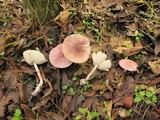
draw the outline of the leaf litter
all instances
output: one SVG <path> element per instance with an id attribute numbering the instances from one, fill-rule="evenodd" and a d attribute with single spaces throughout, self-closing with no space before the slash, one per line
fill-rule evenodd
<path id="1" fill-rule="evenodd" d="M 146 85 L 155 88 L 155 94 L 158 100 L 160 99 L 159 84 L 160 81 L 159 76 L 160 67 L 159 54 L 159 35 L 160 31 L 159 26 L 160 15 L 159 3 L 155 0 L 151 1 L 147 0 L 142 1 L 134 0 L 122 1 L 124 0 L 86 0 L 82 1 L 78 0 L 61 1 L 62 10 L 56 18 L 45 25 L 39 26 L 30 22 L 26 15 L 21 2 L 17 0 L 0 1 L 0 26 L 1 30 L 0 35 L 0 103 L 0 119 L 12 118 L 14 111 L 19 108 L 21 109 L 23 118 L 33 120 L 38 116 L 39 120 L 49 119 L 62 120 L 68 119 L 70 120 L 75 119 L 79 114 L 82 118 L 95 117 L 94 114 L 98 115 L 99 119 L 124 119 L 128 120 L 141 119 L 160 119 L 159 115 L 160 111 L 159 102 L 147 105 L 142 102 L 137 104 L 134 102 L 135 92 L 136 85 Z M 48 60 L 49 51 L 54 47 L 63 42 L 66 37 L 74 33 L 78 33 L 87 36 L 90 40 L 92 53 L 96 53 L 100 51 L 104 52 L 112 63 L 112 65 L 109 71 L 104 71 L 96 70 L 94 73 L 85 85 L 80 85 L 80 80 L 86 77 L 87 75 L 93 67 L 93 62 L 91 56 L 89 58 L 85 63 L 79 64 L 73 64 L 69 67 L 64 69 L 58 69 L 54 67 L 48 62 L 41 66 L 40 71 L 44 80 L 44 84 L 37 96 L 33 97 L 31 101 L 29 99 L 31 94 L 38 84 L 38 78 L 33 67 L 26 64 L 22 55 L 23 51 L 30 49 L 36 50 L 38 48 Z M 138 65 L 137 71 L 133 72 L 123 70 L 118 64 L 121 59 L 129 59 L 136 62 Z M 84 114 L 79 111 L 79 108 L 89 110 Z"/>

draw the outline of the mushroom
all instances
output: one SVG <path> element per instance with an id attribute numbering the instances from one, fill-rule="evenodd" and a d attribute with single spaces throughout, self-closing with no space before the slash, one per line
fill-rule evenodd
<path id="1" fill-rule="evenodd" d="M 119 65 L 126 71 L 127 70 L 133 72 L 131 71 L 136 71 L 138 66 L 139 65 L 135 62 L 131 60 L 127 59 L 123 59 L 119 61 Z"/>
<path id="2" fill-rule="evenodd" d="M 53 66 L 55 66 L 57 68 L 65 68 L 71 65 L 72 63 L 72 62 L 65 58 L 65 57 L 62 51 L 62 44 L 57 45 L 56 47 L 52 48 L 52 49 L 49 54 L 49 60 Z"/>
<path id="3" fill-rule="evenodd" d="M 40 73 L 40 71 L 37 65 L 38 64 L 39 65 L 44 63 L 47 62 L 47 61 L 42 53 L 36 50 L 27 50 L 23 52 L 23 56 L 26 62 L 30 65 L 34 65 L 34 67 L 37 73 L 38 77 L 40 81 L 36 88 L 35 89 L 31 94 L 32 96 L 36 96 L 38 93 L 39 91 L 40 93 L 41 88 L 43 85 L 43 81 L 42 77 Z"/>
<path id="4" fill-rule="evenodd" d="M 88 38 L 85 36 L 78 34 L 74 34 L 70 35 L 64 39 L 64 41 L 62 45 L 62 50 L 65 57 L 70 61 L 76 63 L 82 63 L 88 60 L 89 56 L 91 51 L 90 42 L 89 38 Z"/>
<path id="5" fill-rule="evenodd" d="M 96 53 L 92 53 L 92 56 L 94 67 L 90 72 L 85 79 L 81 79 L 80 84 L 82 85 L 86 83 L 90 78 L 94 72 L 95 72 L 97 68 L 104 71 L 109 71 L 109 68 L 111 68 L 111 61 L 109 60 L 105 60 L 107 59 L 107 55 L 104 53 L 101 52 L 103 51 L 99 51 L 96 55 Z"/>

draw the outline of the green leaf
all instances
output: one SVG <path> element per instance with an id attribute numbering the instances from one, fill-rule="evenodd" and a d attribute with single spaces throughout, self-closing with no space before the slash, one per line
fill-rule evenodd
<path id="1" fill-rule="evenodd" d="M 145 91 L 140 91 L 140 95 L 143 97 L 145 95 Z"/>
<path id="2" fill-rule="evenodd" d="M 135 90 L 133 91 L 137 92 L 139 88 L 140 87 L 136 85 L 135 88 Z"/>
<path id="3" fill-rule="evenodd" d="M 20 109 L 16 109 L 15 114 L 18 116 L 22 114 L 21 110 Z"/>
<path id="4" fill-rule="evenodd" d="M 92 114 L 88 114 L 86 118 L 88 119 L 86 120 L 92 120 L 93 118 Z"/>
<path id="5" fill-rule="evenodd" d="M 75 119 L 76 120 L 81 120 L 82 115 L 81 117 L 81 115 L 77 115 Z"/>
<path id="6" fill-rule="evenodd" d="M 149 87 L 149 89 L 154 95 L 155 93 L 155 88 L 153 87 Z"/>
<path id="7" fill-rule="evenodd" d="M 63 85 L 62 88 L 64 90 L 65 90 L 69 87 L 67 85 Z"/>
<path id="8" fill-rule="evenodd" d="M 150 103 L 151 105 L 151 100 L 150 99 L 146 99 L 145 102 L 145 103 L 149 105 Z"/>
<path id="9" fill-rule="evenodd" d="M 3 51 L 4 52 L 0 52 L 0 57 L 4 57 L 5 52 Z"/>
<path id="10" fill-rule="evenodd" d="M 78 78 L 74 76 L 72 79 L 74 81 L 76 81 Z"/>
<path id="11" fill-rule="evenodd" d="M 69 91 L 71 95 L 75 95 L 76 92 L 75 91 L 73 88 L 69 88 Z"/>
<path id="12" fill-rule="evenodd" d="M 140 85 L 140 90 L 144 90 L 148 87 L 146 85 Z"/>
<path id="13" fill-rule="evenodd" d="M 147 91 L 146 94 L 146 96 L 150 98 L 152 95 L 153 97 L 153 93 L 149 91 Z"/>
<path id="14" fill-rule="evenodd" d="M 152 102 L 157 103 L 157 96 L 155 95 L 154 94 L 151 98 Z"/>
<path id="15" fill-rule="evenodd" d="M 92 111 L 93 118 L 98 118 L 100 114 L 96 111 L 94 111 L 93 113 Z"/>
<path id="16" fill-rule="evenodd" d="M 139 102 L 142 100 L 141 96 L 137 96 L 134 98 L 134 102 L 138 103 Z"/>
<path id="17" fill-rule="evenodd" d="M 88 110 L 88 108 L 79 108 L 78 111 L 83 114 L 85 114 Z"/>
<path id="18" fill-rule="evenodd" d="M 132 109 L 129 109 L 127 112 L 127 116 L 130 116 L 132 113 L 133 112 Z"/>

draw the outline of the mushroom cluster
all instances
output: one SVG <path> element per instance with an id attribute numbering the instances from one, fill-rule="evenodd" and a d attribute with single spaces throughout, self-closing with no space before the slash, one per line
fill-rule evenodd
<path id="1" fill-rule="evenodd" d="M 49 59 L 52 65 L 57 68 L 65 68 L 69 66 L 73 63 L 82 63 L 88 60 L 89 56 L 91 51 L 90 42 L 89 38 L 88 38 L 85 36 L 78 34 L 72 34 L 65 38 L 63 44 L 60 44 L 55 47 L 50 51 L 49 55 Z"/>

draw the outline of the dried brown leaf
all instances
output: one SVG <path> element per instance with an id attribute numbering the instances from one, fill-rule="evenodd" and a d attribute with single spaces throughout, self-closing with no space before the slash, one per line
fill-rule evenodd
<path id="1" fill-rule="evenodd" d="M 69 110 L 70 112 L 70 108 L 68 106 L 71 102 L 72 98 L 73 97 L 69 95 L 65 95 L 63 98 L 62 105 L 61 106 L 63 111 L 67 113 L 68 113 Z"/>
<path id="2" fill-rule="evenodd" d="M 20 100 L 23 104 L 25 100 L 25 99 L 24 95 L 25 97 L 24 92 L 23 83 L 19 83 L 17 84 L 19 91 Z"/>
<path id="3" fill-rule="evenodd" d="M 159 83 L 160 83 L 160 77 L 157 77 L 153 79 L 147 84 L 150 86 L 154 86 Z"/>
<path id="4" fill-rule="evenodd" d="M 84 108 L 88 108 L 89 110 L 94 102 L 95 98 L 96 97 L 91 97 L 87 98 L 84 102 L 82 106 Z"/>
<path id="5" fill-rule="evenodd" d="M 133 23 L 125 27 L 127 28 L 131 31 L 135 31 L 139 28 L 138 27 L 135 23 Z"/>
<path id="6" fill-rule="evenodd" d="M 133 95 L 129 94 L 128 95 L 124 97 L 123 101 L 123 105 L 128 108 L 131 108 L 133 103 Z"/>
<path id="7" fill-rule="evenodd" d="M 158 74 L 160 73 L 160 58 L 159 57 L 157 58 L 153 61 L 149 61 L 148 63 L 150 67 L 153 72 L 153 73 Z"/>
<path id="8" fill-rule="evenodd" d="M 91 97 L 95 95 L 96 93 L 97 92 L 93 90 L 90 92 L 83 92 L 82 94 L 88 97 Z"/>
<path id="9" fill-rule="evenodd" d="M 33 110 L 35 110 L 41 107 L 42 106 L 43 106 L 48 102 L 49 98 L 47 97 L 45 97 L 41 99 L 39 103 L 38 101 L 32 109 Z"/>
<path id="10" fill-rule="evenodd" d="M 31 109 L 26 105 L 25 104 L 21 104 L 21 108 L 22 108 L 25 114 L 25 119 L 28 120 L 35 120 L 35 116 Z"/>
<path id="11" fill-rule="evenodd" d="M 19 97 L 18 92 L 11 90 L 13 91 L 3 96 L 0 100 L 0 117 L 4 116 L 4 115 L 7 109 L 8 111 L 6 112 L 10 112 L 14 110 L 15 108 L 16 110 L 16 104 L 19 103 L 19 99 L 18 95 Z M 12 102 L 13 103 L 10 102 L 11 100 Z"/>
<path id="12" fill-rule="evenodd" d="M 158 42 L 155 44 L 154 53 L 155 51 L 155 55 L 158 55 L 160 52 L 160 42 Z"/>
<path id="13" fill-rule="evenodd" d="M 44 116 L 48 116 L 46 117 L 49 118 L 56 120 L 65 120 L 62 116 L 54 112 L 48 112 L 44 111 L 42 112 L 46 115 Z"/>
<path id="14" fill-rule="evenodd" d="M 108 100 L 110 101 L 105 101 L 107 102 L 107 106 L 106 111 L 108 116 L 111 117 L 112 108 L 112 104 L 113 104 L 112 100 Z"/>
<path id="15" fill-rule="evenodd" d="M 70 16 L 70 12 L 67 10 L 63 10 L 65 11 L 61 11 L 59 15 L 59 19 L 61 23 L 65 25 L 66 24 L 67 24 Z"/>
<path id="16" fill-rule="evenodd" d="M 15 25 L 21 26 L 22 25 L 22 21 L 19 19 L 14 17 L 14 18 L 11 19 L 11 23 Z"/>

